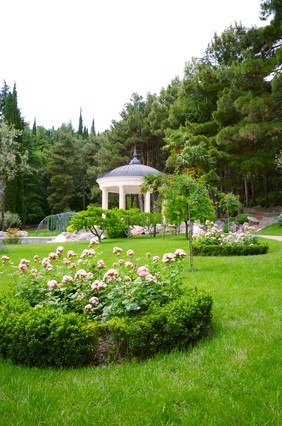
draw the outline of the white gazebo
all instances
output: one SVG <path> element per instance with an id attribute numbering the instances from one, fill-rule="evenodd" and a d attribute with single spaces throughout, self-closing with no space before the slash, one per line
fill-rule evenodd
<path id="1" fill-rule="evenodd" d="M 134 148 L 133 157 L 129 164 L 114 169 L 114 170 L 98 175 L 97 182 L 102 193 L 102 209 L 108 209 L 108 199 L 109 193 L 119 193 L 119 209 L 125 209 L 126 207 L 125 198 L 127 194 L 141 194 L 141 187 L 144 181 L 144 176 L 149 175 L 159 175 L 162 173 L 151 167 L 143 165 L 139 160 L 137 155 L 136 148 Z M 151 208 L 150 196 L 150 192 L 146 192 L 144 195 L 144 212 L 150 212 Z"/>

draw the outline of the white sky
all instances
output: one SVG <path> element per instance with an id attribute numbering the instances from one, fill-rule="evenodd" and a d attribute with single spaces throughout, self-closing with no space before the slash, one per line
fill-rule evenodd
<path id="1" fill-rule="evenodd" d="M 221 34 L 224 29 L 235 22 L 240 22 L 247 27 L 264 25 L 259 19 L 261 0 L 78 0 L 3 0 L 1 7 L 0 44 L 0 88 L 5 80 L 10 87 L 16 82 L 18 95 L 18 104 L 25 119 L 32 126 L 35 117 L 38 125 L 42 125 L 47 128 L 58 127 L 64 122 L 71 121 L 76 129 L 78 125 L 79 113 L 81 106 L 84 123 L 89 129 L 94 116 L 96 132 L 109 128 L 113 119 L 119 120 L 119 114 L 134 92 L 144 96 L 149 92 L 158 94 L 162 87 L 166 87 L 176 75 L 182 78 L 185 63 L 193 57 L 200 57 L 213 37 L 214 33 Z"/>

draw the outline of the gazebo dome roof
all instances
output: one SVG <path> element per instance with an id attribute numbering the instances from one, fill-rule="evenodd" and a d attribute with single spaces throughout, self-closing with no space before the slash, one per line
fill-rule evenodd
<path id="1" fill-rule="evenodd" d="M 152 167 L 141 164 L 141 163 L 138 158 L 137 153 L 135 148 L 134 150 L 133 157 L 129 164 L 118 167 L 108 172 L 98 175 L 98 179 L 108 177 L 116 177 L 139 176 L 144 176 L 153 174 L 154 175 L 158 175 L 162 173 L 156 169 Z"/>

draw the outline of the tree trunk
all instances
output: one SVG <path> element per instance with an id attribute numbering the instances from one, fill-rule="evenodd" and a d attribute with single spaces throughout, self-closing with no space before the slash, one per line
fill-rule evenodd
<path id="1" fill-rule="evenodd" d="M 266 207 L 269 207 L 268 189 L 267 176 L 265 175 L 263 175 L 263 190 L 266 203 Z"/>
<path id="2" fill-rule="evenodd" d="M 251 185 L 252 199 L 252 204 L 255 205 L 256 205 L 256 196 L 255 189 L 254 180 L 252 177 L 251 181 Z"/>
<path id="3" fill-rule="evenodd" d="M 189 238 L 189 232 L 188 221 L 184 221 L 185 225 L 185 235 L 187 241 Z"/>
<path id="4" fill-rule="evenodd" d="M 192 242 L 193 234 L 193 222 L 190 222 L 189 225 L 189 249 L 190 267 L 190 271 L 192 272 L 194 271 L 193 258 L 193 246 Z"/>
<path id="5" fill-rule="evenodd" d="M 249 205 L 249 199 L 248 186 L 248 182 L 247 178 L 244 177 L 244 184 L 245 200 L 245 207 L 247 207 L 248 209 Z"/>

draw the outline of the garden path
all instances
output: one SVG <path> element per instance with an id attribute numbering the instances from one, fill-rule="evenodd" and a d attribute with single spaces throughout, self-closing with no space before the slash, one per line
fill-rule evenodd
<path id="1" fill-rule="evenodd" d="M 279 241 L 282 241 L 282 236 L 278 236 L 266 235 L 257 235 L 260 237 L 271 239 Z"/>

